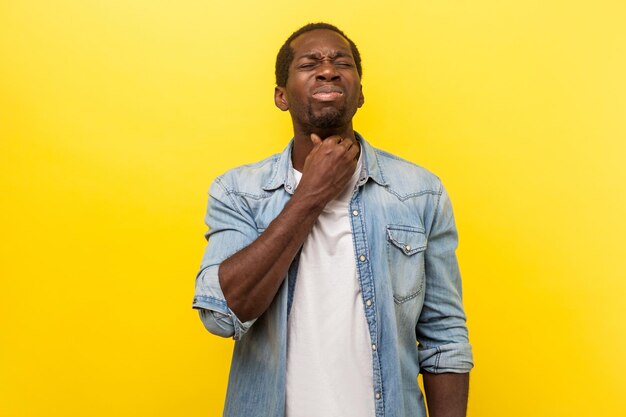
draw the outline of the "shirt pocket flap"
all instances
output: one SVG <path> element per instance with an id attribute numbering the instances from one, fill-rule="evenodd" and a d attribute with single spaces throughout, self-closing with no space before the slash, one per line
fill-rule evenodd
<path id="1" fill-rule="evenodd" d="M 424 230 L 423 228 L 414 226 L 392 225 L 387 225 L 387 233 L 389 241 L 406 255 L 410 256 L 416 253 L 424 251 L 427 246 L 427 241 Z"/>

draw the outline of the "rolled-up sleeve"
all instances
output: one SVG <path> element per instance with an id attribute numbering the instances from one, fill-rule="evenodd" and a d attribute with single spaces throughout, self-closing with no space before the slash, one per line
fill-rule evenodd
<path id="1" fill-rule="evenodd" d="M 258 232 L 255 222 L 237 196 L 233 194 L 225 184 L 222 178 L 218 177 L 210 187 L 207 210 L 205 222 L 210 230 L 205 235 L 207 242 L 201 266 L 195 282 L 195 291 L 192 308 L 197 309 L 201 320 L 207 330 L 212 333 L 224 337 L 232 337 L 237 341 L 252 326 L 256 318 L 242 323 L 228 306 L 219 283 L 218 274 L 219 265 L 225 260 L 250 244 L 258 237 Z"/>
<path id="2" fill-rule="evenodd" d="M 424 305 L 416 327 L 416 336 L 419 343 L 419 360 L 421 370 L 431 373 L 467 373 L 473 368 L 473 358 L 462 301 L 462 288 L 460 274 L 456 256 L 456 249 L 458 245 L 458 238 L 451 203 L 445 189 L 442 185 L 428 240 L 428 244 L 425 254 L 425 262 L 426 280 Z"/>

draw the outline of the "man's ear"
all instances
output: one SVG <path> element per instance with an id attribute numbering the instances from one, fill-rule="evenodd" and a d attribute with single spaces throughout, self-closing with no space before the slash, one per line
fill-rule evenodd
<path id="1" fill-rule="evenodd" d="M 360 89 L 358 104 L 358 108 L 361 108 L 363 106 L 364 102 L 364 98 L 362 85 L 361 84 Z"/>
<path id="2" fill-rule="evenodd" d="M 285 111 L 289 110 L 289 106 L 287 98 L 286 91 L 284 87 L 276 86 L 275 89 L 274 96 L 275 104 L 280 110 Z"/>

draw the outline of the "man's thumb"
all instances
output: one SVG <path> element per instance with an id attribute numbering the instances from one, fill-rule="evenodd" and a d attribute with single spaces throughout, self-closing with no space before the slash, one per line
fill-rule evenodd
<path id="1" fill-rule="evenodd" d="M 313 133 L 312 133 L 310 137 L 311 137 L 312 144 L 316 146 L 322 143 L 322 141 L 320 137 L 317 134 Z"/>

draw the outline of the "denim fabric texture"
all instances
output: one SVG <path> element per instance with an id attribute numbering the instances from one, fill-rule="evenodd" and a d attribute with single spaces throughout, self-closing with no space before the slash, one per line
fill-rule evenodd
<path id="1" fill-rule="evenodd" d="M 377 417 L 426 417 L 423 394 L 416 383 L 420 370 L 432 373 L 467 373 L 474 366 L 463 307 L 461 280 L 455 252 L 458 239 L 450 200 L 439 178 L 423 168 L 371 146 L 357 133 L 363 155 L 363 167 L 349 207 L 357 271 L 372 348 L 374 384 L 372 394 Z M 296 258 L 270 307 L 258 318 L 242 323 L 229 308 L 218 282 L 218 269 L 221 262 L 253 242 L 281 212 L 296 188 L 291 159 L 292 140 L 283 152 L 256 163 L 235 168 L 216 178 L 210 188 L 206 220 L 208 241 L 196 283 L 192 308 L 199 310 L 200 318 L 209 332 L 224 337 L 234 337 L 235 343 L 223 416 L 228 417 L 283 417 L 285 412 L 285 380 L 287 325 L 296 280 L 297 262 Z M 333 314 L 333 311 L 320 311 L 319 314 Z"/>

